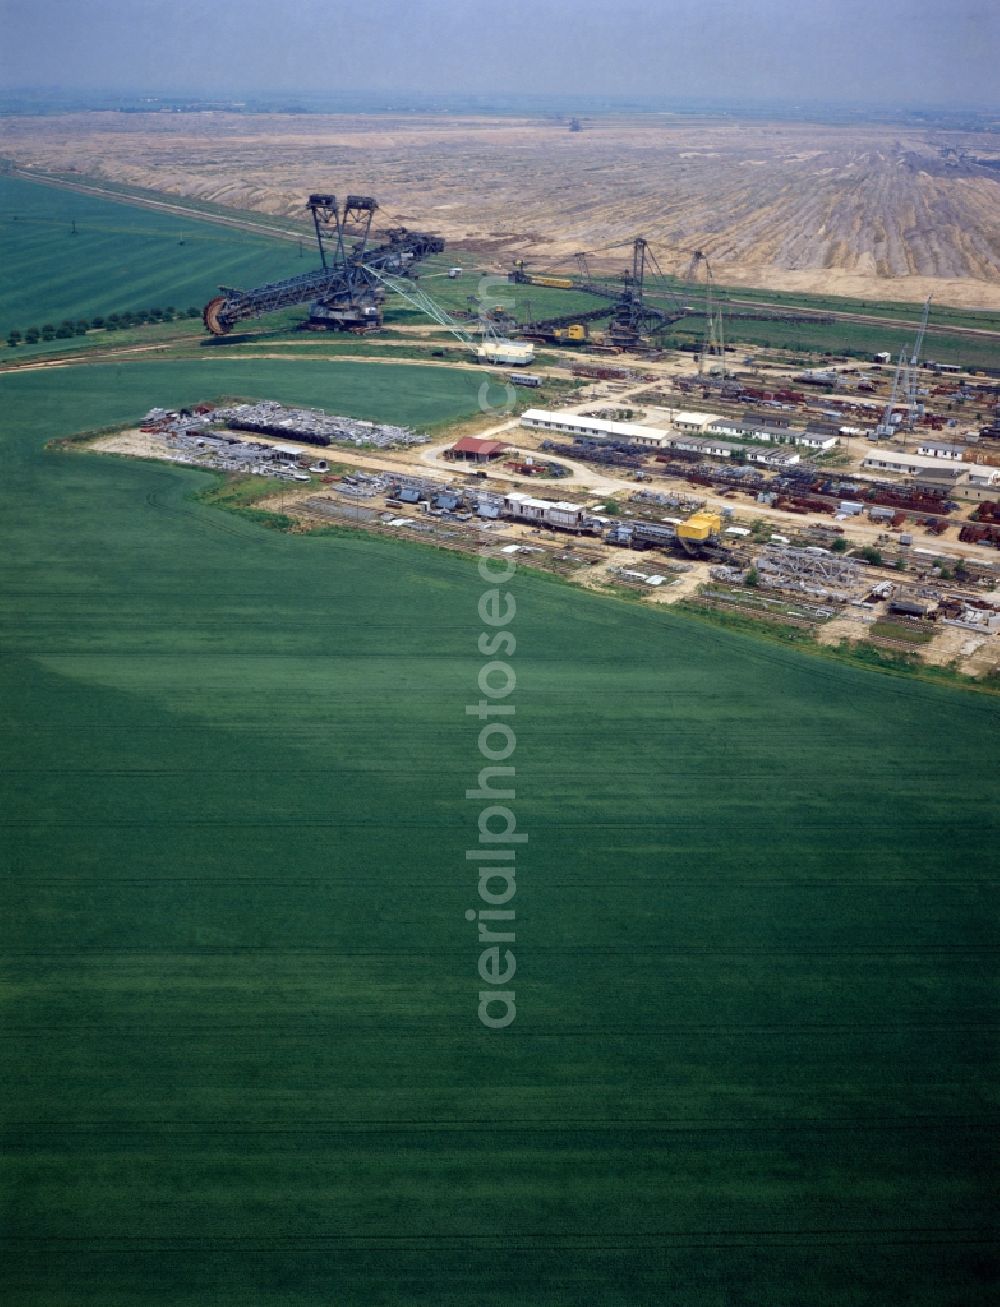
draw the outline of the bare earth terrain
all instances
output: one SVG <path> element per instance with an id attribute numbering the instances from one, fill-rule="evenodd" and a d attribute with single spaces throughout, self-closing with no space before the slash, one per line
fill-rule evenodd
<path id="1" fill-rule="evenodd" d="M 539 268 L 579 249 L 603 252 L 605 265 L 615 270 L 625 257 L 613 249 L 640 232 L 650 240 L 665 271 L 683 272 L 695 247 L 708 252 L 718 281 L 777 289 L 918 300 L 933 292 L 940 302 L 969 307 L 1000 308 L 1000 167 L 996 136 L 875 125 L 846 127 L 653 115 L 588 119 L 581 133 L 542 119 L 407 114 L 395 116 L 92 113 L 0 120 L 3 153 L 19 165 L 84 174 L 276 215 L 301 215 L 304 196 L 313 189 L 374 193 L 390 214 L 411 225 L 433 227 L 454 242 L 502 263 L 519 254 L 536 257 Z"/>

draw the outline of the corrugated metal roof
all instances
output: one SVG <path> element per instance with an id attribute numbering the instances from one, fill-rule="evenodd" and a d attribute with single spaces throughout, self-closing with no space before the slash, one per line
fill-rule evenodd
<path id="1" fill-rule="evenodd" d="M 488 456 L 510 448 L 505 442 L 477 438 L 468 436 L 460 438 L 452 447 L 452 452 L 479 454 Z"/>

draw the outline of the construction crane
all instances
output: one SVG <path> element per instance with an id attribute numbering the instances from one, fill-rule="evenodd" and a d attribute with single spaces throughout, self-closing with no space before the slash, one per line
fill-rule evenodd
<path id="1" fill-rule="evenodd" d="M 714 303 L 714 278 L 708 256 L 701 250 L 694 250 L 683 280 L 693 282 L 700 264 L 704 264 L 706 275 L 706 292 L 705 307 L 706 329 L 698 359 L 698 372 L 700 376 L 710 367 L 708 360 L 712 357 L 719 357 L 722 379 L 726 378 L 725 348 L 722 311 L 721 306 L 717 308 Z"/>
<path id="2" fill-rule="evenodd" d="M 898 436 L 898 424 L 894 424 L 891 419 L 899 396 L 901 379 L 906 365 L 906 357 L 905 350 L 901 350 L 894 375 L 889 398 L 883 413 L 880 423 L 875 427 L 873 435 L 875 439 L 890 439 Z"/>
<path id="3" fill-rule="evenodd" d="M 925 301 L 919 327 L 910 356 L 905 368 L 905 389 L 907 409 L 906 424 L 911 429 L 915 426 L 917 419 L 923 415 L 923 407 L 918 400 L 918 379 L 919 361 L 928 322 L 932 296 L 929 295 Z"/>
<path id="4" fill-rule="evenodd" d="M 238 322 L 301 304 L 309 304 L 309 326 L 338 330 L 369 331 L 382 326 L 385 290 L 373 273 L 377 270 L 404 276 L 421 259 L 444 250 L 445 241 L 435 234 L 395 226 L 384 231 L 380 244 L 369 245 L 374 216 L 379 207 L 373 197 L 349 194 L 341 206 L 334 194 L 311 194 L 306 205 L 312 216 L 322 267 L 302 275 L 248 290 L 220 286 L 221 294 L 210 301 L 203 310 L 203 321 L 208 331 L 217 336 L 228 334 Z"/>

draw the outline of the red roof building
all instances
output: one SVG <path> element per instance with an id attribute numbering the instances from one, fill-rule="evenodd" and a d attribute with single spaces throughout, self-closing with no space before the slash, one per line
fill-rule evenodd
<path id="1" fill-rule="evenodd" d="M 470 437 L 463 437 L 454 444 L 446 453 L 446 457 L 454 459 L 470 461 L 479 463 L 491 461 L 498 458 L 510 450 L 510 446 L 504 442 Z"/>

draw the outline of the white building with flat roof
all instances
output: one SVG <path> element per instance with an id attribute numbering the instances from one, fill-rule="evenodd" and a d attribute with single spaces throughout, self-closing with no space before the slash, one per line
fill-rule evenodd
<path id="1" fill-rule="evenodd" d="M 612 421 L 563 411 L 530 408 L 522 414 L 520 421 L 523 428 L 582 439 L 619 441 L 656 450 L 676 449 L 716 458 L 729 458 L 742 449 L 741 445 L 721 439 L 707 430 L 715 419 L 709 414 L 676 414 L 673 419 L 679 430 L 670 430 L 634 423 Z M 697 426 L 683 429 L 677 417 L 698 418 Z"/>
<path id="2" fill-rule="evenodd" d="M 786 424 L 775 424 L 763 418 L 745 416 L 741 418 L 723 417 L 715 420 L 707 429 L 708 433 L 773 443 L 793 443 L 797 431 Z"/>
<path id="3" fill-rule="evenodd" d="M 690 434 L 675 434 L 669 438 L 669 447 L 681 451 L 698 453 L 707 457 L 728 458 L 744 447 L 738 444 L 722 440 L 714 436 L 706 436 Z"/>
<path id="4" fill-rule="evenodd" d="M 746 453 L 747 462 L 753 462 L 772 467 L 783 468 L 797 465 L 801 460 L 801 455 L 793 450 L 779 449 L 759 449 L 747 448 Z"/>
<path id="5" fill-rule="evenodd" d="M 524 492 L 512 491 L 505 495 L 503 501 L 503 510 L 511 516 L 521 520 L 574 530 L 579 529 L 585 514 L 585 509 L 581 506 L 565 501 L 552 501 L 536 498 Z"/>
<path id="6" fill-rule="evenodd" d="M 580 438 L 612 440 L 642 445 L 652 448 L 661 448 L 668 442 L 668 434 L 661 429 L 636 423 L 614 421 L 555 410 L 528 408 L 521 416 L 520 423 L 524 428 L 554 432 Z"/>
<path id="7" fill-rule="evenodd" d="M 674 427 L 681 431 L 703 433 L 710 427 L 721 420 L 721 415 L 681 410 L 672 412 L 671 420 Z"/>
<path id="8" fill-rule="evenodd" d="M 940 460 L 933 457 L 883 448 L 870 453 L 864 458 L 862 466 L 867 469 L 912 474 L 928 469 L 941 467 Z"/>
<path id="9" fill-rule="evenodd" d="M 917 448 L 918 454 L 937 459 L 945 459 L 951 461 L 962 461 L 965 451 L 965 446 L 952 443 L 925 439 Z"/>
<path id="10" fill-rule="evenodd" d="M 986 465 L 970 464 L 968 470 L 970 485 L 984 487 L 1000 486 L 1000 468 Z"/>
<path id="11" fill-rule="evenodd" d="M 832 433 L 811 431 L 795 431 L 793 438 L 793 444 L 819 452 L 826 452 L 836 447 L 839 442 L 839 436 Z M 841 428 L 841 433 L 845 430 Z"/>
<path id="12" fill-rule="evenodd" d="M 861 466 L 867 470 L 895 472 L 915 477 L 933 478 L 942 485 L 948 482 L 955 482 L 964 478 L 969 465 L 953 466 L 949 467 L 937 458 L 886 449 L 879 449 L 866 456 Z"/>

